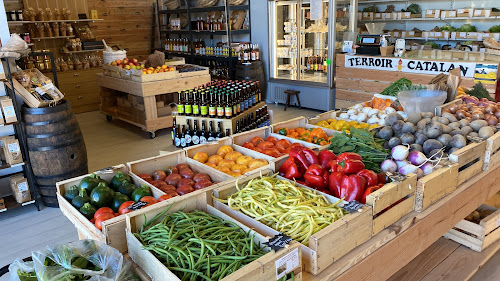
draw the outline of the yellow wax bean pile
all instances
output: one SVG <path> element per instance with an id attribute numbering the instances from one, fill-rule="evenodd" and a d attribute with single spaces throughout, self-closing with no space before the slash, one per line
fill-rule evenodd
<path id="1" fill-rule="evenodd" d="M 325 196 L 319 194 L 314 190 L 296 186 L 292 183 L 286 180 L 277 179 L 275 175 L 271 177 L 261 177 L 250 181 L 244 188 L 240 189 L 236 182 L 236 186 L 239 191 L 233 194 L 225 200 L 217 199 L 220 201 L 228 204 L 231 209 L 240 211 L 260 222 L 268 226 L 289 236 L 293 239 L 307 246 L 309 237 L 337 220 L 343 217 L 346 211 L 336 206 L 341 200 L 334 204 L 330 203 Z"/>

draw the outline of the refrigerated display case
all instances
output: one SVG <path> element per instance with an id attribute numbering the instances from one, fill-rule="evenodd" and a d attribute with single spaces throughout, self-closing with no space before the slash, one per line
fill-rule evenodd
<path id="1" fill-rule="evenodd" d="M 343 34 L 348 31 L 354 30 L 356 23 L 355 19 L 357 15 L 355 8 L 351 13 L 350 6 L 356 1 L 310 0 L 275 0 L 269 2 L 269 28 L 270 92 L 270 102 L 283 102 L 286 97 L 281 91 L 285 88 L 297 88 L 302 94 L 303 90 L 310 96 L 314 95 L 313 99 L 308 99 L 300 102 L 307 107 L 328 110 L 334 109 L 334 76 L 335 66 L 334 59 L 336 53 L 340 51 L 342 46 Z M 349 21 L 352 13 L 355 21 Z"/>

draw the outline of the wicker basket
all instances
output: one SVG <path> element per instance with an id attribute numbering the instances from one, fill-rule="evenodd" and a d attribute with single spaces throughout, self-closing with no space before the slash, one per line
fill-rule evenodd
<path id="1" fill-rule="evenodd" d="M 164 4 L 167 8 L 168 10 L 172 10 L 177 9 L 180 7 L 180 0 L 167 0 Z"/>
<path id="2" fill-rule="evenodd" d="M 229 5 L 240 5 L 246 1 L 244 0 L 229 0 Z M 225 5 L 226 0 L 223 0 L 223 1 Z"/>
<path id="3" fill-rule="evenodd" d="M 213 6 L 218 3 L 219 0 L 198 0 L 197 3 L 197 7 L 208 7 Z"/>

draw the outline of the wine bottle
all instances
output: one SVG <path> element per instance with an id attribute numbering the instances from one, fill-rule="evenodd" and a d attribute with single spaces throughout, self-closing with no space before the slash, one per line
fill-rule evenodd
<path id="1" fill-rule="evenodd" d="M 205 123 L 204 121 L 201 121 L 202 126 L 202 130 L 200 136 L 199 135 L 200 139 L 200 144 L 206 144 L 207 142 L 207 138 L 208 134 L 206 130 Z"/>
<path id="2" fill-rule="evenodd" d="M 226 136 L 230 136 L 231 134 L 230 133 L 230 129 L 226 129 Z M 224 136 L 224 134 L 222 133 L 223 138 Z"/>
<path id="3" fill-rule="evenodd" d="M 178 93 L 177 114 L 179 115 L 183 115 L 185 114 L 184 107 L 184 101 L 182 96 L 182 92 L 180 90 Z"/>
<path id="4" fill-rule="evenodd" d="M 188 147 L 192 145 L 192 135 L 190 121 L 192 120 L 188 119 L 186 120 L 187 126 L 187 128 L 185 133 L 186 147 Z"/>
<path id="5" fill-rule="evenodd" d="M 210 97 L 209 112 L 209 117 L 212 118 L 216 118 L 216 110 L 215 95 L 212 93 L 210 93 Z"/>
<path id="6" fill-rule="evenodd" d="M 232 117 L 232 107 L 229 94 L 227 92 L 225 96 L 226 97 L 225 106 L 225 115 L 226 119 L 231 119 Z"/>
<path id="7" fill-rule="evenodd" d="M 178 149 L 179 148 L 181 147 L 181 138 L 180 125 L 177 125 L 175 137 L 175 145 Z"/>
<path id="8" fill-rule="evenodd" d="M 242 122 L 242 120 L 241 118 L 239 122 L 238 120 L 236 123 L 236 129 L 234 133 L 236 134 L 240 132 L 240 122 Z"/>
<path id="9" fill-rule="evenodd" d="M 217 118 L 221 119 L 224 118 L 224 105 L 222 101 L 222 95 L 220 94 L 218 94 L 217 99 L 218 97 L 217 106 Z"/>
<path id="10" fill-rule="evenodd" d="M 198 123 L 197 120 L 194 120 L 194 125 L 192 133 L 192 144 L 194 145 L 198 145 L 200 142 L 198 127 Z"/>
<path id="11" fill-rule="evenodd" d="M 185 94 L 184 111 L 186 116 L 191 116 L 192 114 L 192 105 L 189 96 L 189 92 L 186 91 Z"/>
<path id="12" fill-rule="evenodd" d="M 208 138 L 207 140 L 208 142 L 212 142 L 216 140 L 216 133 L 214 129 L 213 122 L 214 121 L 210 121 L 209 126 Z"/>
<path id="13" fill-rule="evenodd" d="M 222 131 L 222 122 L 219 121 L 218 123 L 218 127 L 217 131 L 216 140 L 217 140 L 224 137 L 224 133 Z"/>
<path id="14" fill-rule="evenodd" d="M 192 91 L 193 101 L 192 106 L 192 110 L 193 116 L 199 116 L 200 114 L 200 108 L 198 98 L 197 92 L 195 90 L 193 93 Z"/>
<path id="15" fill-rule="evenodd" d="M 202 117 L 207 117 L 208 115 L 208 106 L 206 98 L 206 93 L 202 93 L 201 96 L 201 100 L 200 113 Z"/>
<path id="16" fill-rule="evenodd" d="M 172 143 L 175 147 L 176 145 L 175 141 L 176 135 L 176 118 L 174 115 L 173 119 L 173 123 L 171 133 Z"/>
<path id="17" fill-rule="evenodd" d="M 185 131 L 185 125 L 182 125 L 180 143 L 182 148 L 185 148 L 186 146 Z"/>

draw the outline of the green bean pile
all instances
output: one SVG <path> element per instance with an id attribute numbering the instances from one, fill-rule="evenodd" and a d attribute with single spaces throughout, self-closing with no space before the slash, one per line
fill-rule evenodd
<path id="1" fill-rule="evenodd" d="M 190 213 L 179 211 L 165 215 L 170 207 L 150 221 L 146 222 L 139 233 L 134 234 L 143 244 L 145 249 L 150 251 L 170 270 L 182 280 L 220 280 L 265 254 L 260 244 L 255 244 L 253 235 L 251 236 L 237 225 L 212 215 L 196 210 Z M 164 214 L 165 216 L 159 223 L 151 225 L 160 219 Z"/>
<path id="2" fill-rule="evenodd" d="M 288 180 L 280 180 L 274 175 L 270 177 L 261 177 L 250 181 L 244 188 L 240 189 L 236 182 L 236 186 L 239 191 L 233 194 L 225 200 L 219 199 L 215 199 L 226 204 L 233 210 L 238 210 L 258 221 L 268 226 L 289 236 L 293 239 L 307 246 L 309 237 L 337 220 L 343 217 L 346 212 L 342 209 L 336 206 L 341 200 L 334 204 L 330 203 L 325 196 L 319 194 L 314 190 L 296 186 Z"/>

